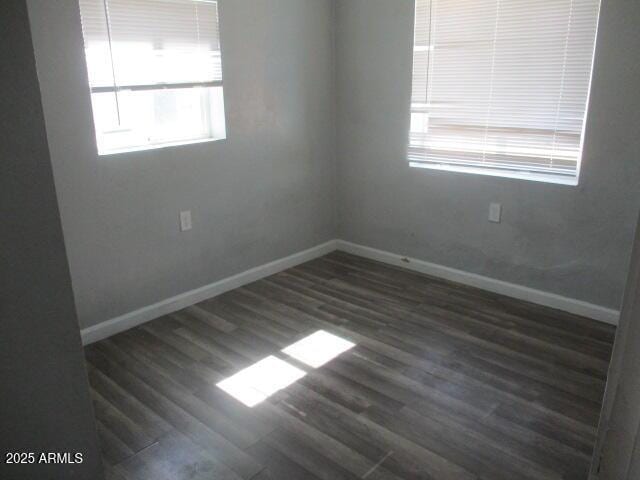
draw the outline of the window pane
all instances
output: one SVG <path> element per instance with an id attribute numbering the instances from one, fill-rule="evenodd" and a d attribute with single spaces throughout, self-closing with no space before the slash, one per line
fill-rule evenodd
<path id="1" fill-rule="evenodd" d="M 225 138 L 223 87 L 196 87 L 188 88 L 129 91 L 93 93 L 92 99 L 99 154 L 103 154 L 120 151 L 194 141 Z"/>

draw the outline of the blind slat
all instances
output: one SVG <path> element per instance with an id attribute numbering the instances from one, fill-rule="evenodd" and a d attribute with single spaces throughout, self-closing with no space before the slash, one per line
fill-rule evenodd
<path id="1" fill-rule="evenodd" d="M 600 4 L 600 0 L 416 0 L 414 42 L 414 55 L 409 160 L 414 163 L 525 171 L 571 176 L 577 175 Z"/>

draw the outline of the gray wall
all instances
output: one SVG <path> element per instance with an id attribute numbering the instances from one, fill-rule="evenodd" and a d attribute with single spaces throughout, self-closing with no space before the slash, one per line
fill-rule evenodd
<path id="1" fill-rule="evenodd" d="M 332 239 L 335 235 L 333 121 L 332 1 L 328 0 L 221 0 L 220 8 L 228 140 L 218 142 L 104 157 L 97 157 L 77 0 L 28 0 L 48 136 L 78 312 L 83 328 Z M 194 230 L 183 234 L 178 231 L 178 211 L 189 209 L 193 212 Z"/>
<path id="2" fill-rule="evenodd" d="M 619 308 L 627 269 L 633 230 L 640 202 L 640 92 L 637 75 L 640 34 L 640 1 L 604 0 L 601 21 L 580 185 L 572 187 L 501 178 L 408 168 L 406 155 L 411 77 L 413 0 L 337 0 L 336 17 L 337 152 L 339 191 L 339 238 L 613 308 Z M 504 206 L 503 224 L 487 223 L 489 202 L 498 201 Z"/>
<path id="3" fill-rule="evenodd" d="M 84 362 L 51 167 L 25 0 L 3 0 L 0 5 L 0 219 L 0 414 L 0 476 L 3 480 L 24 479 L 77 479 L 100 480 L 102 472 Z M 78 452 L 83 454 L 84 463 L 72 465 L 6 465 L 6 452 Z"/>
<path id="4" fill-rule="evenodd" d="M 624 480 L 625 470 L 640 469 L 640 451 L 636 452 L 634 461 L 632 452 L 634 441 L 640 449 L 640 438 L 637 431 L 640 426 L 640 374 L 640 296 L 640 229 L 637 230 L 620 321 L 610 366 L 594 457 L 594 475 L 602 455 L 602 479 Z M 598 69 L 611 70 L 612 84 L 611 93 L 624 108 L 620 108 L 620 115 L 627 119 L 631 126 L 633 137 L 619 142 L 632 148 L 635 141 L 635 162 L 640 164 L 640 157 L 637 146 L 640 135 L 640 111 L 638 107 L 638 86 L 640 82 L 640 65 L 637 54 L 640 49 L 640 5 L 636 2 L 605 0 L 605 7 L 602 14 L 602 24 L 617 27 L 605 30 L 601 27 L 599 40 L 602 54 L 598 58 Z M 620 85 L 635 85 L 635 92 L 619 89 Z M 639 478 L 640 472 L 636 471 L 629 479 Z M 633 59 L 627 61 L 626 54 L 634 55 Z M 606 51 L 615 53 L 605 56 Z"/>
<path id="5" fill-rule="evenodd" d="M 640 229 L 638 228 L 624 300 L 620 326 L 618 330 L 608 380 L 595 451 L 592 472 L 595 476 L 599 472 L 600 480 L 637 480 L 640 476 Z"/>
<path id="6" fill-rule="evenodd" d="M 336 237 L 617 309 L 622 295 L 636 211 L 640 208 L 638 111 L 630 99 L 640 96 L 631 70 L 637 56 L 627 42 L 639 40 L 632 31 L 622 40 L 616 32 L 629 30 L 640 6 L 635 2 L 604 0 L 581 181 L 579 187 L 408 168 L 406 157 L 411 67 L 413 0 L 220 0 L 228 139 L 224 141 L 105 157 L 96 155 L 77 1 L 29 0 L 47 129 L 79 317 L 84 328 Z M 487 223 L 488 204 L 493 200 L 504 204 L 504 220 L 498 225 Z M 192 209 L 195 229 L 187 234 L 178 232 L 178 211 Z"/>

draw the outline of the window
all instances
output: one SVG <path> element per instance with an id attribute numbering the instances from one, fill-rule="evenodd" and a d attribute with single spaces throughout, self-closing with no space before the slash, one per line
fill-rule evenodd
<path id="1" fill-rule="evenodd" d="M 95 127 L 99 155 L 225 138 L 225 128 L 221 57 L 217 2 L 208 0 L 79 0 Z"/>
<path id="2" fill-rule="evenodd" d="M 416 0 L 413 79 L 409 155 L 410 166 L 442 169 L 572 184 L 577 184 L 599 9 L 599 0 Z"/>

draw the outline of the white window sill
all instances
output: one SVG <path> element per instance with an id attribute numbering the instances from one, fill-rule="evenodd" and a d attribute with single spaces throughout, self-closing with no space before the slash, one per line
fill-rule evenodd
<path id="1" fill-rule="evenodd" d="M 578 186 L 578 178 L 558 175 L 520 171 L 510 171 L 486 168 L 480 168 L 457 166 L 442 164 L 432 164 L 416 162 L 409 162 L 409 167 L 443 171 L 490 176 L 532 181 L 557 184 L 571 186 Z"/>
<path id="2" fill-rule="evenodd" d="M 222 137 L 220 138 L 211 138 L 192 140 L 175 142 L 158 144 L 153 144 L 136 147 L 130 147 L 123 149 L 98 151 L 98 156 L 107 156 L 152 150 L 176 147 L 190 145 L 206 143 L 221 141 L 226 139 L 226 137 Z"/>

